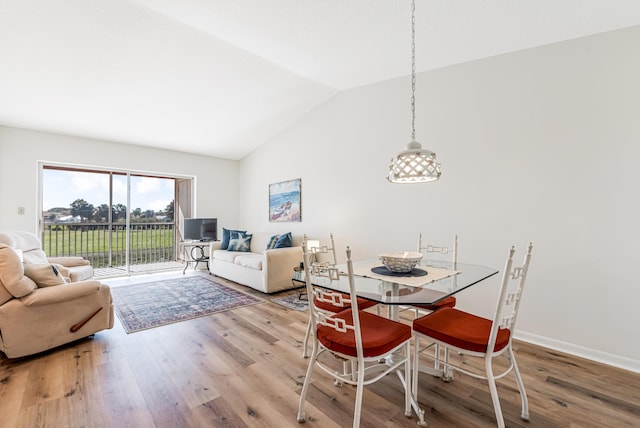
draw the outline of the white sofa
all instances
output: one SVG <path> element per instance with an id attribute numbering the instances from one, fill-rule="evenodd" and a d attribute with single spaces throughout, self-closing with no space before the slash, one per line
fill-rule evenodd
<path id="1" fill-rule="evenodd" d="M 221 241 L 211 242 L 209 268 L 211 274 L 233 281 L 265 293 L 271 293 L 294 288 L 292 281 L 295 266 L 299 266 L 303 259 L 302 244 L 303 237 L 293 236 L 292 247 L 265 250 L 270 238 L 274 233 L 250 232 L 252 236 L 250 247 L 250 252 L 242 252 L 221 250 Z"/>

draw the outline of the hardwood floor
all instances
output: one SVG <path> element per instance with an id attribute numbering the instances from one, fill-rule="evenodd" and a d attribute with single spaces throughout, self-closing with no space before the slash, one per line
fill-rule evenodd
<path id="1" fill-rule="evenodd" d="M 268 301 L 271 297 L 217 278 L 221 282 L 266 299 L 263 303 L 127 335 L 117 319 L 115 327 L 84 340 L 35 356 L 18 360 L 2 360 L 0 368 L 0 427 L 289 427 L 298 427 L 296 416 L 300 389 L 304 378 L 308 360 L 301 358 L 307 313 L 291 310 Z M 524 343 L 516 343 L 516 353 L 529 397 L 531 418 L 529 423 L 519 420 L 520 400 L 512 373 L 500 381 L 498 386 L 507 427 L 640 427 L 640 375 Z M 419 399 L 430 427 L 493 427 L 495 423 L 489 392 L 485 382 L 457 373 L 451 383 L 421 374 Z M 323 372 L 315 371 L 306 406 L 307 427 L 351 427 L 355 388 L 349 386 L 335 387 Z M 410 420 L 404 416 L 401 387 L 396 377 L 389 376 L 365 389 L 362 418 L 362 427 L 417 427 L 415 415 Z M 120 281 L 104 281 L 114 286 L 148 279 L 135 277 Z"/>

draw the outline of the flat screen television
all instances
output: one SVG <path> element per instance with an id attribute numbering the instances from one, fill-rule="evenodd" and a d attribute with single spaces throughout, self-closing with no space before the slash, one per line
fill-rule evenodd
<path id="1" fill-rule="evenodd" d="M 183 238 L 184 240 L 213 241 L 217 240 L 217 218 L 190 218 L 184 219 Z"/>

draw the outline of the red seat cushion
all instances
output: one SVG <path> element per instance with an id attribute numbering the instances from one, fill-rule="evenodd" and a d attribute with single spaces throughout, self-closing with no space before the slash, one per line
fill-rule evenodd
<path id="1" fill-rule="evenodd" d="M 411 306 L 418 307 L 416 308 L 423 309 L 433 311 L 446 307 L 451 307 L 451 308 L 455 307 L 456 303 L 456 297 L 450 296 L 436 303 L 432 304 L 412 304 Z"/>
<path id="2" fill-rule="evenodd" d="M 328 302 L 322 302 L 314 298 L 315 306 L 320 309 L 329 312 L 337 313 L 350 308 L 351 306 L 350 304 L 340 307 L 335 306 Z M 378 302 L 368 300 L 363 298 L 357 298 L 358 308 L 359 310 L 363 310 L 371 307 L 376 305 Z M 350 298 L 349 294 L 342 293 L 344 298 L 348 299 Z"/>
<path id="3" fill-rule="evenodd" d="M 419 318 L 413 321 L 413 330 L 427 336 L 437 340 L 457 347 L 466 350 L 478 352 L 486 352 L 488 347 L 488 342 L 492 321 L 454 308 L 444 307 L 430 314 Z M 494 353 L 508 345 L 510 337 L 510 331 L 507 329 L 500 328 L 498 332 Z"/>
<path id="4" fill-rule="evenodd" d="M 407 325 L 364 311 L 359 311 L 364 357 L 374 357 L 384 355 L 412 337 L 411 327 Z M 341 333 L 330 327 L 318 324 L 318 340 L 328 349 L 350 356 L 357 356 L 356 349 L 355 335 L 353 330 L 349 330 L 345 333 Z M 349 325 L 353 325 L 353 311 L 349 309 L 332 316 L 346 320 Z"/>

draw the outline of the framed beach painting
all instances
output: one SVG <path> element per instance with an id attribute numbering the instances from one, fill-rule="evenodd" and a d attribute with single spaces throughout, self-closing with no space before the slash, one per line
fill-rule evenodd
<path id="1" fill-rule="evenodd" d="M 301 179 L 295 179 L 293 180 L 285 181 L 269 185 L 269 222 L 301 222 Z"/>

